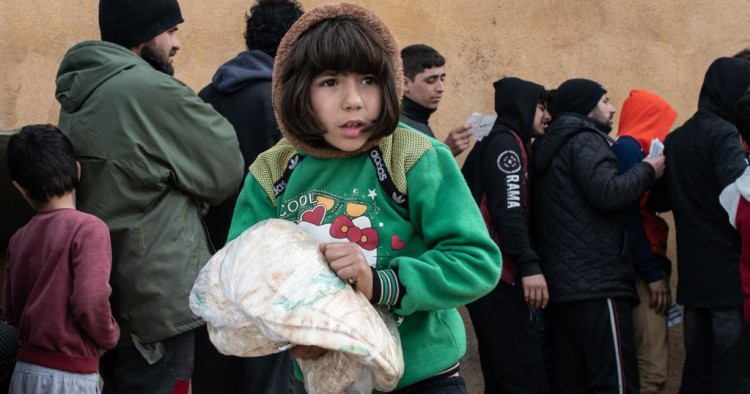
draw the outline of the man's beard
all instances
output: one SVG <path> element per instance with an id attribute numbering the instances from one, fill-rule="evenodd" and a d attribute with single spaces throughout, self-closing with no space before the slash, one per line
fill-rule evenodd
<path id="1" fill-rule="evenodd" d="M 598 109 L 594 109 L 594 113 L 589 115 L 590 119 L 594 120 L 598 124 L 607 128 L 611 128 L 612 124 L 613 114 L 609 116 L 605 115 L 605 113 L 601 111 L 597 108 Z"/>
<path id="2" fill-rule="evenodd" d="M 154 50 L 149 46 L 147 45 L 142 48 L 141 53 L 141 57 L 155 69 L 171 76 L 175 75 L 174 74 L 174 67 L 169 61 L 164 59 Z"/>

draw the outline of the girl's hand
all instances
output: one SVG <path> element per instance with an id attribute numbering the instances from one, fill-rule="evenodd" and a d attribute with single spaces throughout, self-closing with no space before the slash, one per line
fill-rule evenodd
<path id="1" fill-rule="evenodd" d="M 315 346 L 305 345 L 298 345 L 289 350 L 290 354 L 295 358 L 299 360 L 314 360 L 318 359 L 324 355 L 327 351 L 327 349 Z"/>
<path id="2" fill-rule="evenodd" d="M 372 297 L 372 290 L 373 282 L 372 271 L 363 254 L 360 248 L 357 244 L 350 242 L 334 242 L 320 244 L 320 250 L 323 254 L 328 262 L 330 267 L 337 275 L 343 281 L 350 284 L 358 290 L 370 301 Z"/>

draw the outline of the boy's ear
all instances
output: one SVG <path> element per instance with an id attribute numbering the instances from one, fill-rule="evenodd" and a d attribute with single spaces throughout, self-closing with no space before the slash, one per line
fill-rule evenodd
<path id="1" fill-rule="evenodd" d="M 403 79 L 404 89 L 404 94 L 406 94 L 410 92 L 410 88 L 413 82 L 405 75 L 404 75 Z"/>
<path id="2" fill-rule="evenodd" d="M 80 183 L 81 173 L 81 169 L 80 162 L 76 161 L 77 173 L 77 179 Z"/>
<path id="3" fill-rule="evenodd" d="M 12 183 L 14 187 L 21 194 L 25 201 L 33 207 L 35 207 L 33 200 L 29 197 L 29 193 L 27 189 L 26 189 L 15 181 L 13 179 Z"/>

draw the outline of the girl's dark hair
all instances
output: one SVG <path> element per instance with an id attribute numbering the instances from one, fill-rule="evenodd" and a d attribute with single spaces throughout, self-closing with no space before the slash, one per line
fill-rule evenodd
<path id="1" fill-rule="evenodd" d="M 399 113 L 399 98 L 397 93 L 395 72 L 393 60 L 385 45 L 381 36 L 370 26 L 359 20 L 341 17 L 324 20 L 311 27 L 301 35 L 290 50 L 284 62 L 285 66 L 280 75 L 280 101 L 277 109 L 286 126 L 286 131 L 305 143 L 315 147 L 323 147 L 328 146 L 322 136 L 327 132 L 316 122 L 310 98 L 311 83 L 315 77 L 326 71 L 373 74 L 382 90 L 382 108 L 380 116 L 371 128 L 372 132 L 370 140 L 379 139 L 391 134 L 397 128 Z"/>
<path id="2" fill-rule="evenodd" d="M 75 156 L 74 149 L 67 137 L 61 133 L 59 129 L 52 125 L 31 125 L 23 127 L 20 132 L 11 136 L 6 151 L 8 169 L 11 178 L 28 191 L 30 198 L 36 202 L 42 203 L 48 201 L 49 197 L 60 196 L 75 189 L 78 183 L 78 173 Z"/>

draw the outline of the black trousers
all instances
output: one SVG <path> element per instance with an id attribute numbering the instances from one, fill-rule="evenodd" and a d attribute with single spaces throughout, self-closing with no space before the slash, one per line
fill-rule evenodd
<path id="1" fill-rule="evenodd" d="M 304 384 L 294 377 L 291 356 L 286 352 L 261 357 L 245 358 L 224 355 L 218 352 L 210 340 L 205 326 L 197 330 L 195 346 L 195 362 L 192 380 L 192 394 L 213 394 L 217 393 L 230 394 L 305 394 Z"/>
<path id="2" fill-rule="evenodd" d="M 683 370 L 680 394 L 743 394 L 750 393 L 750 325 L 743 322 L 743 308 L 740 306 L 732 308 L 701 308 L 685 306 L 684 311 L 684 338 L 686 359 Z"/>
<path id="3" fill-rule="evenodd" d="M 485 393 L 549 393 L 549 383 L 542 353 L 542 341 L 535 323 L 533 310 L 524 302 L 523 289 L 519 281 L 513 286 L 501 281 L 493 291 L 467 306 L 477 338 L 479 356 L 485 384 Z"/>
<path id="4" fill-rule="evenodd" d="M 569 302 L 551 305 L 547 308 L 555 355 L 555 381 L 552 388 L 555 393 L 596 393 L 609 394 L 618 393 L 639 394 L 639 380 L 633 333 L 631 300 L 626 298 L 608 298 L 603 299 Z"/>

